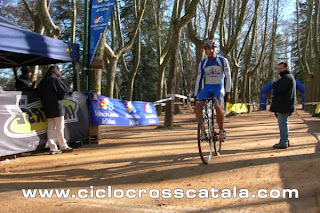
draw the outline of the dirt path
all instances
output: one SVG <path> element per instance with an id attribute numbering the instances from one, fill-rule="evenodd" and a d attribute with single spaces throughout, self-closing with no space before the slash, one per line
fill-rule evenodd
<path id="1" fill-rule="evenodd" d="M 298 109 L 298 113 L 290 116 L 290 148 L 285 150 L 276 150 L 271 148 L 273 144 L 278 142 L 278 129 L 275 117 L 269 111 L 257 112 L 226 118 L 226 126 L 228 141 L 222 145 L 222 156 L 214 157 L 210 165 L 205 166 L 201 162 L 198 152 L 196 140 L 196 125 L 193 114 L 187 113 L 181 114 L 175 117 L 175 122 L 182 127 L 171 130 L 155 129 L 155 127 L 115 128 L 106 127 L 103 135 L 106 139 L 97 145 L 86 145 L 73 152 L 54 156 L 43 153 L 6 162 L 0 162 L 0 190 L 1 212 L 114 212 L 250 212 L 320 212 L 320 185 L 319 181 L 320 173 L 320 118 L 314 118 Z M 76 194 L 79 189 L 93 190 L 102 189 L 108 190 L 108 185 L 115 189 L 131 189 L 129 196 L 141 189 L 152 191 L 152 196 L 160 198 L 149 198 L 147 194 L 142 194 L 142 198 L 106 198 L 102 199 L 94 198 L 82 199 L 78 198 L 50 199 L 24 199 L 20 189 L 71 189 L 71 194 Z M 204 193 L 213 187 L 220 190 L 225 189 L 219 198 L 212 198 L 210 190 L 207 198 L 174 198 L 158 197 L 156 188 L 170 190 L 173 197 L 175 189 L 189 190 L 191 197 L 194 191 Z M 258 189 L 265 189 L 269 191 L 273 189 L 297 189 L 299 198 L 252 198 L 252 194 L 257 195 Z M 249 198 L 239 198 L 240 189 L 248 189 L 251 193 Z M 221 198 L 222 195 L 228 197 L 231 191 L 230 198 Z M 122 195 L 120 190 L 116 196 Z M 275 197 L 277 192 L 273 191 Z"/>

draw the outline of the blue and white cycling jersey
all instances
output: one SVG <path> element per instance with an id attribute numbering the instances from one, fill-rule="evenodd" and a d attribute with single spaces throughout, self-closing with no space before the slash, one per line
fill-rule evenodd
<path id="1" fill-rule="evenodd" d="M 214 93 L 217 93 L 219 99 L 223 99 L 225 93 L 224 86 L 224 80 L 226 77 L 226 92 L 230 92 L 231 88 L 231 77 L 230 68 L 228 62 L 224 57 L 220 56 L 216 56 L 215 58 L 211 60 L 207 58 L 201 61 L 199 64 L 198 74 L 195 87 L 195 96 L 199 99 L 208 98 L 214 95 Z M 203 78 L 205 80 L 205 84 L 203 89 L 200 93 Z"/>

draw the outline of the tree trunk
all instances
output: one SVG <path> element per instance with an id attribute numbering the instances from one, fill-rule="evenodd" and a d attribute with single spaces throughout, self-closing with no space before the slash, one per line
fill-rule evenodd
<path id="1" fill-rule="evenodd" d="M 320 77 L 320 50 L 319 39 L 320 41 L 319 34 L 319 12 L 320 8 L 319 3 L 320 2 L 319 0 L 315 0 L 315 7 L 314 5 L 315 11 L 313 17 L 313 45 L 315 58 L 314 63 L 314 79 L 313 83 L 314 99 L 315 102 L 319 102 L 320 100 L 320 88 L 319 83 Z"/>
<path id="2" fill-rule="evenodd" d="M 313 86 L 312 88 L 313 80 L 313 74 L 311 71 L 311 65 L 307 59 L 308 51 L 309 49 L 311 52 L 312 46 L 311 40 L 312 21 L 311 23 L 312 18 L 313 2 L 313 0 L 307 2 L 308 7 L 307 14 L 307 19 L 306 24 L 307 28 L 305 45 L 303 50 L 302 53 L 302 63 L 306 72 L 305 75 L 307 75 L 305 84 L 306 88 L 306 97 L 305 102 L 312 102 L 313 100 Z M 312 111 L 313 107 L 311 105 L 307 105 L 306 104 L 305 109 L 309 111 Z"/>
<path id="3" fill-rule="evenodd" d="M 97 94 L 101 95 L 101 85 L 102 73 L 102 69 L 94 69 L 90 71 L 90 85 L 89 90 Z M 106 40 L 106 34 L 103 34 L 99 45 L 95 55 L 94 60 L 100 60 L 104 65 L 104 59 L 103 61 L 104 53 L 104 44 Z"/>
<path id="4" fill-rule="evenodd" d="M 113 98 L 114 90 L 115 81 L 116 73 L 116 68 L 118 60 L 118 58 L 113 58 L 109 59 L 109 60 L 107 76 L 107 81 L 106 96 L 112 98 Z"/>
<path id="5" fill-rule="evenodd" d="M 175 94 L 176 84 L 177 69 L 178 53 L 179 53 L 181 28 L 177 28 L 176 23 L 173 25 L 172 36 L 172 43 L 170 65 L 168 86 L 168 90 L 167 88 L 169 94 Z M 173 127 L 173 123 L 174 103 L 174 99 L 166 101 L 165 121 L 164 126 L 169 127 Z"/>
<path id="6" fill-rule="evenodd" d="M 133 90 L 135 77 L 138 71 L 140 62 L 141 46 L 141 41 L 140 30 L 139 30 L 137 35 L 135 48 L 134 51 L 134 65 L 132 70 L 129 74 L 128 80 L 127 93 L 127 100 L 132 101 Z"/>
<path id="7" fill-rule="evenodd" d="M 246 97 L 248 86 L 247 82 L 248 80 L 247 78 L 253 75 L 253 73 L 257 72 L 264 58 L 264 54 L 266 45 L 267 35 L 267 21 L 265 22 L 264 31 L 264 35 L 262 45 L 262 49 L 260 54 L 258 57 L 258 53 L 255 51 L 256 55 L 257 56 L 253 58 L 259 59 L 257 63 L 251 71 L 250 71 L 249 67 L 253 66 L 250 64 L 251 60 L 251 57 L 253 50 L 254 43 L 256 39 L 257 35 L 257 17 L 255 14 L 254 18 L 255 18 L 253 26 L 251 41 L 251 42 L 247 51 L 247 54 L 245 68 L 243 75 L 242 84 L 241 95 L 241 99 L 243 103 L 245 103 L 249 102 L 248 97 Z M 269 0 L 267 0 L 267 5 L 265 13 L 266 20 L 268 20 L 269 4 Z M 259 1 L 257 0 L 255 2 L 255 12 L 256 14 L 259 6 Z"/>
<path id="8" fill-rule="evenodd" d="M 239 77 L 238 79 L 239 68 L 238 66 L 234 66 L 233 68 L 232 75 L 233 79 L 233 83 L 231 95 L 231 103 L 237 103 L 238 101 L 238 89 Z"/>
<path id="9" fill-rule="evenodd" d="M 169 29 L 168 35 L 166 41 L 164 48 L 162 48 L 162 39 L 163 35 L 161 32 L 162 17 L 160 14 L 161 3 L 160 1 L 156 1 L 157 3 L 157 7 L 155 8 L 154 2 L 152 3 L 153 15 L 154 15 L 157 34 L 157 39 L 156 37 L 157 45 L 158 68 L 159 67 L 158 73 L 157 92 L 157 97 L 156 95 L 157 100 L 163 99 L 165 95 L 163 91 L 165 90 L 164 84 L 165 70 L 169 62 L 170 56 L 169 48 L 171 44 L 171 27 Z M 156 108 L 158 115 L 162 115 L 162 108 L 161 104 L 156 106 Z M 176 11 L 175 8 L 172 12 L 170 26 L 171 26 L 175 16 Z M 177 4 L 176 0 L 174 4 L 174 8 Z"/>
<path id="10" fill-rule="evenodd" d="M 162 65 L 160 65 L 158 73 L 158 77 L 157 90 L 157 100 L 161 100 L 163 97 L 164 80 L 165 69 L 166 67 Z M 162 109 L 161 102 L 160 104 L 156 106 L 157 114 L 160 115 L 162 114 Z"/>
<path id="11" fill-rule="evenodd" d="M 242 74 L 242 78 L 241 91 L 240 95 L 242 104 L 243 103 L 246 103 L 247 102 L 246 99 L 247 90 L 248 74 L 248 67 L 246 66 Z"/>
<path id="12" fill-rule="evenodd" d="M 37 3 L 37 11 L 40 18 L 40 20 L 46 31 L 48 36 L 56 38 L 59 38 L 61 34 L 61 29 L 57 26 L 54 23 L 51 18 L 49 11 L 48 1 L 46 0 L 38 0 Z"/>
<path id="13" fill-rule="evenodd" d="M 204 57 L 204 53 L 203 44 L 199 45 L 197 45 L 196 48 L 196 62 L 194 75 L 194 79 L 197 79 L 198 71 L 200 62 L 202 61 Z"/>
<path id="14" fill-rule="evenodd" d="M 45 29 L 43 25 L 41 23 L 40 18 L 38 14 L 37 14 L 33 16 L 34 24 L 34 32 L 35 32 L 42 35 L 44 34 L 44 29 Z M 37 82 L 38 76 L 38 74 L 39 66 L 32 66 L 30 67 L 32 71 L 32 82 Z"/>
<path id="15" fill-rule="evenodd" d="M 255 18 L 253 25 L 253 29 L 251 33 L 251 40 L 249 46 L 247 50 L 247 54 L 245 60 L 245 67 L 242 74 L 242 81 L 240 97 L 241 97 L 241 101 L 242 103 L 246 103 L 247 85 L 248 80 L 247 76 L 248 76 L 250 60 L 251 60 L 254 43 L 255 37 L 256 39 L 257 18 Z"/>
<path id="16" fill-rule="evenodd" d="M 272 33 L 271 37 L 270 42 L 269 41 L 271 47 L 270 50 L 269 57 L 268 72 L 268 76 L 266 80 L 266 81 L 263 82 L 266 83 L 272 80 L 273 80 L 273 76 L 274 66 L 275 65 L 274 60 L 274 49 L 275 45 L 276 33 L 278 25 L 278 18 L 279 4 L 279 0 L 276 0 L 276 2 L 274 6 L 273 20 L 272 29 Z"/>
<path id="17" fill-rule="evenodd" d="M 180 57 L 181 52 L 180 51 L 180 47 L 178 53 L 178 57 L 177 61 L 178 59 L 176 70 L 176 80 L 175 85 L 176 83 L 174 94 L 179 94 L 181 95 L 180 87 L 181 85 L 180 86 L 181 80 L 181 74 L 183 67 L 182 69 Z M 180 113 L 180 108 L 179 104 L 174 104 L 174 114 L 176 114 Z M 174 101 L 176 103 L 180 102 L 180 99 L 176 97 Z"/>
<path id="18" fill-rule="evenodd" d="M 134 48 L 134 63 L 132 71 L 129 73 L 127 89 L 127 100 L 132 101 L 133 91 L 135 77 L 138 71 L 140 62 L 141 46 L 141 32 L 140 27 L 139 25 L 136 38 L 136 42 Z M 138 14 L 137 15 L 139 8 L 138 9 L 139 1 L 139 0 L 135 0 L 135 18 L 137 18 Z"/>
<path id="19" fill-rule="evenodd" d="M 186 11 L 184 16 L 180 18 L 178 17 L 173 23 L 172 30 L 171 49 L 170 47 L 171 53 L 170 65 L 169 76 L 168 89 L 168 93 L 172 94 L 175 90 L 176 84 L 176 78 L 177 72 L 176 68 L 177 68 L 178 55 L 180 47 L 181 32 L 183 27 L 195 16 L 196 12 L 196 8 L 198 4 L 199 0 L 192 0 L 192 1 L 189 5 L 189 1 L 186 1 Z M 166 109 L 165 116 L 164 126 L 173 128 L 173 120 L 174 100 L 169 100 L 166 105 Z"/>

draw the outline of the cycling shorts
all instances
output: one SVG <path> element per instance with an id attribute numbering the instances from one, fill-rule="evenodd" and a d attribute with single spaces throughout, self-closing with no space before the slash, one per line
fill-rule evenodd
<path id="1" fill-rule="evenodd" d="M 215 92 L 217 94 L 217 98 L 221 101 L 224 101 L 224 89 L 223 85 L 217 84 L 212 84 L 214 85 L 209 84 L 205 84 L 204 88 L 201 91 L 197 97 L 198 100 L 206 98 L 214 97 Z"/>

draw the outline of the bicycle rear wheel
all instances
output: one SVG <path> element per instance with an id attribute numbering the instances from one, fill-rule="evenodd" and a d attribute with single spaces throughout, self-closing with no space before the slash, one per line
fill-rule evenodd
<path id="1" fill-rule="evenodd" d="M 211 128 L 211 124 L 208 121 L 208 119 L 204 118 L 201 116 L 198 121 L 198 146 L 199 152 L 201 159 L 204 164 L 208 164 L 210 162 L 212 155 L 212 148 L 213 140 Z"/>

